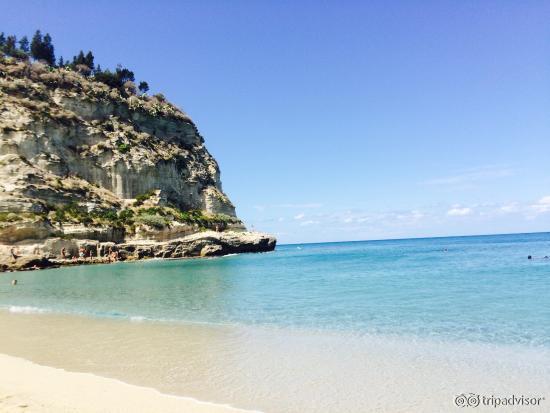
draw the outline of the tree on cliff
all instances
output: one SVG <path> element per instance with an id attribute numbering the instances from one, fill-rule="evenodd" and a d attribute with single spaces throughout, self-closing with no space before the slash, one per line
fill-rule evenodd
<path id="1" fill-rule="evenodd" d="M 94 79 L 104 83 L 111 87 L 135 92 L 135 85 L 132 84 L 135 80 L 134 72 L 120 65 L 119 64 L 114 72 L 107 70 L 103 71 L 99 64 L 95 65 L 93 52 L 89 51 L 86 54 L 81 50 L 78 55 L 74 56 L 72 60 L 64 60 L 61 56 L 57 64 L 58 68 L 69 68 L 76 71 L 85 76 L 94 75 Z M 26 60 L 31 56 L 34 60 L 46 62 L 49 66 L 55 67 L 56 63 L 54 48 L 51 37 L 48 33 L 43 36 L 40 30 L 36 30 L 29 45 L 29 41 L 27 36 L 23 36 L 18 43 L 15 35 L 10 35 L 6 37 L 5 33 L 0 33 L 0 51 L 6 55 L 17 59 Z M 139 83 L 139 91 L 144 94 L 149 90 L 149 86 L 147 82 L 143 81 Z"/>
<path id="2" fill-rule="evenodd" d="M 149 86 L 147 82 L 143 81 L 141 81 L 138 86 L 138 90 L 139 89 L 141 93 L 145 94 L 149 90 Z"/>
<path id="3" fill-rule="evenodd" d="M 4 47 L 4 51 L 9 55 L 13 55 L 16 49 L 16 37 L 14 36 L 8 36 Z"/>
<path id="4" fill-rule="evenodd" d="M 30 49 L 32 57 L 36 60 L 43 60 L 47 62 L 50 66 L 55 66 L 55 59 L 54 48 L 51 36 L 47 33 L 43 38 L 41 33 L 38 29 L 34 35 L 32 40 Z"/>
<path id="5" fill-rule="evenodd" d="M 88 67 L 90 71 L 90 72 L 94 70 L 94 57 L 91 51 L 89 51 L 85 56 L 83 51 L 81 50 L 77 56 L 74 56 L 71 65 L 74 68 L 78 66 L 79 65 L 84 65 Z"/>
<path id="6" fill-rule="evenodd" d="M 23 52 L 27 54 L 28 54 L 30 50 L 29 47 L 29 41 L 27 37 L 28 36 L 23 36 L 19 41 L 19 49 Z"/>

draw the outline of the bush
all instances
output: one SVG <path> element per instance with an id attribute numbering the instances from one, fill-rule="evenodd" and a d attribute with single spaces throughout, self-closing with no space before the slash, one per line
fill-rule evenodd
<path id="1" fill-rule="evenodd" d="M 147 225 L 154 228 L 158 229 L 162 229 L 168 225 L 168 222 L 166 218 L 159 215 L 145 214 L 141 214 L 136 218 L 136 222 Z"/>
<path id="2" fill-rule="evenodd" d="M 72 219 L 78 222 L 91 222 L 91 218 L 86 208 L 80 205 L 75 202 L 70 203 L 62 206 L 55 207 L 55 220 L 58 222 L 65 222 Z"/>
<path id="3" fill-rule="evenodd" d="M 131 146 L 129 144 L 125 143 L 122 143 L 118 145 L 118 150 L 122 153 L 126 153 L 130 150 Z"/>
<path id="4" fill-rule="evenodd" d="M 151 190 L 146 193 L 138 195 L 135 197 L 136 201 L 134 205 L 137 206 L 138 206 L 142 205 L 145 201 L 149 199 L 155 194 L 155 190 Z"/>
<path id="5" fill-rule="evenodd" d="M 118 216 L 119 220 L 125 225 L 129 225 L 133 224 L 134 220 L 133 221 L 134 214 L 133 210 L 128 209 L 127 209 L 120 211 L 120 212 Z"/>
<path id="6" fill-rule="evenodd" d="M 123 88 L 125 92 L 129 95 L 135 95 L 136 93 L 136 85 L 131 81 L 127 81 L 123 84 Z"/>
<path id="7" fill-rule="evenodd" d="M 15 222 L 23 220 L 21 219 L 23 218 L 19 216 L 12 212 L 1 212 L 0 215 L 0 222 Z"/>

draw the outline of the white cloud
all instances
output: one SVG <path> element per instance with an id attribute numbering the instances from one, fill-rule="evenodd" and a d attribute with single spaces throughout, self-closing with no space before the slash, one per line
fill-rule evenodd
<path id="1" fill-rule="evenodd" d="M 498 211 L 502 213 L 513 213 L 518 212 L 520 211 L 520 207 L 518 203 L 516 202 L 512 203 L 511 203 L 503 205 L 499 207 Z"/>
<path id="2" fill-rule="evenodd" d="M 536 203 L 531 206 L 535 211 L 539 213 L 543 213 L 550 212 L 550 196 L 545 196 L 542 198 Z"/>
<path id="3" fill-rule="evenodd" d="M 304 218 L 305 216 L 305 214 L 304 213 L 300 213 L 294 216 L 295 221 L 296 220 L 300 220 Z"/>
<path id="4" fill-rule="evenodd" d="M 456 206 L 447 211 L 447 215 L 450 216 L 465 216 L 470 215 L 473 211 L 471 208 L 467 207 L 462 207 Z"/>
<path id="5" fill-rule="evenodd" d="M 319 223 L 319 221 L 309 220 L 305 221 L 304 221 L 300 223 L 300 226 L 307 226 L 317 224 Z"/>

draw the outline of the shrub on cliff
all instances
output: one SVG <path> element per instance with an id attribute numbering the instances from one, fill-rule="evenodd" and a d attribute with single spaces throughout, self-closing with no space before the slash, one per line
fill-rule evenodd
<path id="1" fill-rule="evenodd" d="M 169 224 L 168 220 L 164 217 L 159 215 L 147 214 L 139 214 L 136 219 L 135 222 L 147 225 L 154 228 L 158 229 L 162 229 Z"/>

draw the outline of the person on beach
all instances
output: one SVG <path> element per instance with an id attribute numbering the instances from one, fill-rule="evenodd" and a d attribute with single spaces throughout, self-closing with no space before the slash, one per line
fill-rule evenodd
<path id="1" fill-rule="evenodd" d="M 16 253 L 15 247 L 12 247 L 10 251 L 11 255 L 14 261 L 15 260 L 19 257 L 18 256 Z"/>
<path id="2" fill-rule="evenodd" d="M 85 257 L 85 249 L 82 247 L 80 247 L 79 250 L 79 257 L 82 261 Z"/>
<path id="3" fill-rule="evenodd" d="M 66 249 L 64 246 L 61 250 L 61 253 L 62 259 L 66 259 L 67 258 Z"/>

